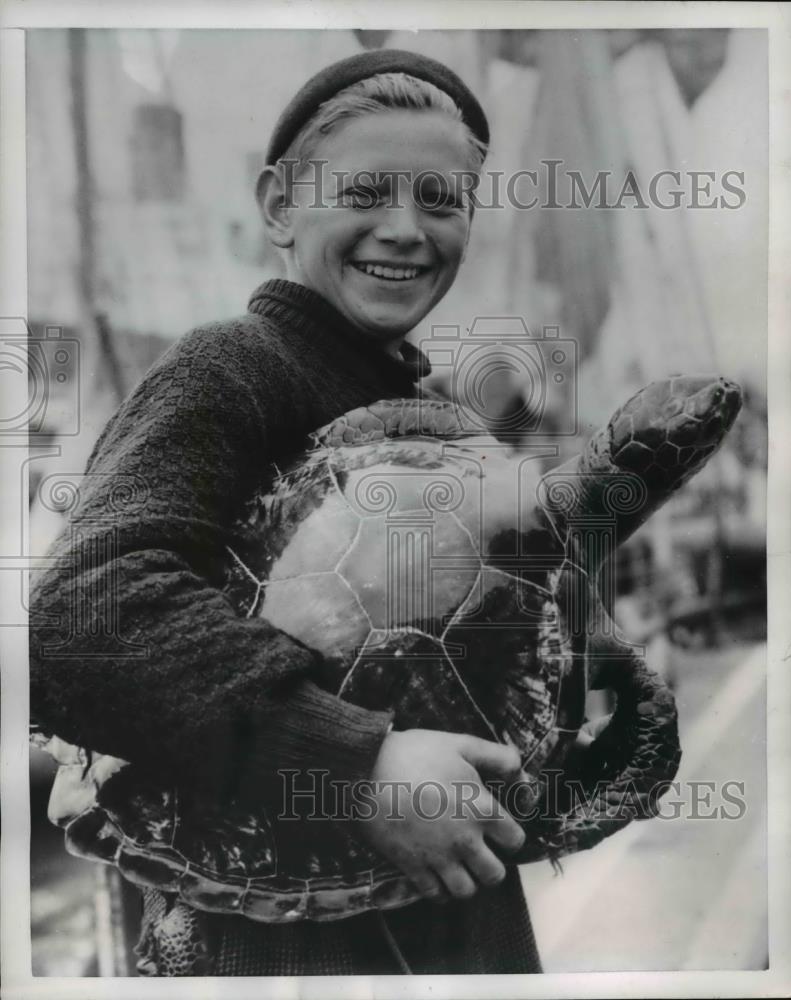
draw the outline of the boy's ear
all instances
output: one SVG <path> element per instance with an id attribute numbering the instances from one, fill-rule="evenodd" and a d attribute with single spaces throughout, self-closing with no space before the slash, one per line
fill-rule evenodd
<path id="1" fill-rule="evenodd" d="M 262 220 L 268 237 L 275 246 L 287 248 L 293 245 L 294 239 L 291 230 L 292 195 L 287 191 L 283 171 L 279 165 L 270 165 L 265 167 L 259 176 L 256 187 L 256 196 Z"/>

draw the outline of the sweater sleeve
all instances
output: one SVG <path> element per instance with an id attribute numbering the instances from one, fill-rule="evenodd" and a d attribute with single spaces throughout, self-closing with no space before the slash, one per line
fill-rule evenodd
<path id="1" fill-rule="evenodd" d="M 288 394 L 297 377 L 273 356 L 250 367 L 250 332 L 239 331 L 233 339 L 218 334 L 188 337 L 151 371 L 106 427 L 90 459 L 72 518 L 52 549 L 50 566 L 37 580 L 31 592 L 30 659 L 32 712 L 39 725 L 73 743 L 118 756 L 175 779 L 195 781 L 217 793 L 250 796 L 280 768 L 321 766 L 341 781 L 368 777 L 390 721 L 390 714 L 363 710 L 324 691 L 309 679 L 320 663 L 319 654 L 263 620 L 240 618 L 221 590 L 222 565 L 233 519 L 253 485 L 253 476 L 301 418 Z"/>

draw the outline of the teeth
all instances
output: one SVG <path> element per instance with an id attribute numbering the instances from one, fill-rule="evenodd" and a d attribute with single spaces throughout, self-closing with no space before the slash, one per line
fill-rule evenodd
<path id="1" fill-rule="evenodd" d="M 367 263 L 365 264 L 354 264 L 358 269 L 363 270 L 366 274 L 389 280 L 409 280 L 417 277 L 419 271 L 418 267 L 401 268 L 394 268 L 375 264 Z"/>

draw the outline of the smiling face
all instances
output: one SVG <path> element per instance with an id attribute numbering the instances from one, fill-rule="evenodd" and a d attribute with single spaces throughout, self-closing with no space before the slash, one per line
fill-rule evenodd
<path id="1" fill-rule="evenodd" d="M 359 331 L 379 342 L 383 348 L 395 354 L 404 338 L 448 291 L 462 261 L 470 230 L 471 215 L 468 200 L 460 192 L 460 177 L 471 170 L 470 147 L 462 125 L 441 111 L 389 110 L 341 122 L 312 152 L 313 163 L 297 179 L 291 194 L 291 205 L 277 216 L 277 243 L 286 250 L 287 277 L 321 294 Z M 264 198 L 262 202 L 266 226 L 273 234 Z"/>

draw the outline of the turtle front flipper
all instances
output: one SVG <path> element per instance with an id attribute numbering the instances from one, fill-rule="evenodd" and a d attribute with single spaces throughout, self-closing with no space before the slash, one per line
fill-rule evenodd
<path id="1" fill-rule="evenodd" d="M 618 642 L 615 631 L 599 601 L 594 579 L 601 563 L 706 462 L 722 442 L 741 408 L 741 391 L 735 383 L 717 376 L 676 376 L 647 385 L 617 410 L 605 428 L 595 435 L 579 457 L 545 475 L 538 487 L 538 507 L 546 514 L 570 562 L 590 579 L 591 612 L 598 620 L 587 649 L 588 687 L 609 687 L 617 696 L 617 708 L 608 725 L 582 753 L 568 755 L 562 769 L 543 773 L 543 793 L 536 804 L 534 789 L 526 789 L 515 803 L 516 815 L 530 815 L 524 823 L 529 835 L 519 861 L 553 858 L 591 847 L 632 820 L 656 815 L 657 799 L 676 774 L 680 757 L 676 711 L 672 693 L 628 644 Z"/>
<path id="2" fill-rule="evenodd" d="M 741 407 L 742 392 L 736 383 L 716 375 L 677 376 L 651 383 L 632 396 L 590 440 L 580 456 L 549 472 L 539 485 L 538 500 L 554 526 L 562 543 L 568 544 L 570 537 L 586 527 L 595 529 L 599 522 L 610 522 L 614 529 L 614 545 L 620 545 L 686 482 L 703 467 L 724 440 Z M 587 570 L 596 569 L 597 555 L 589 552 Z M 599 553 L 613 551 L 599 547 Z"/>

